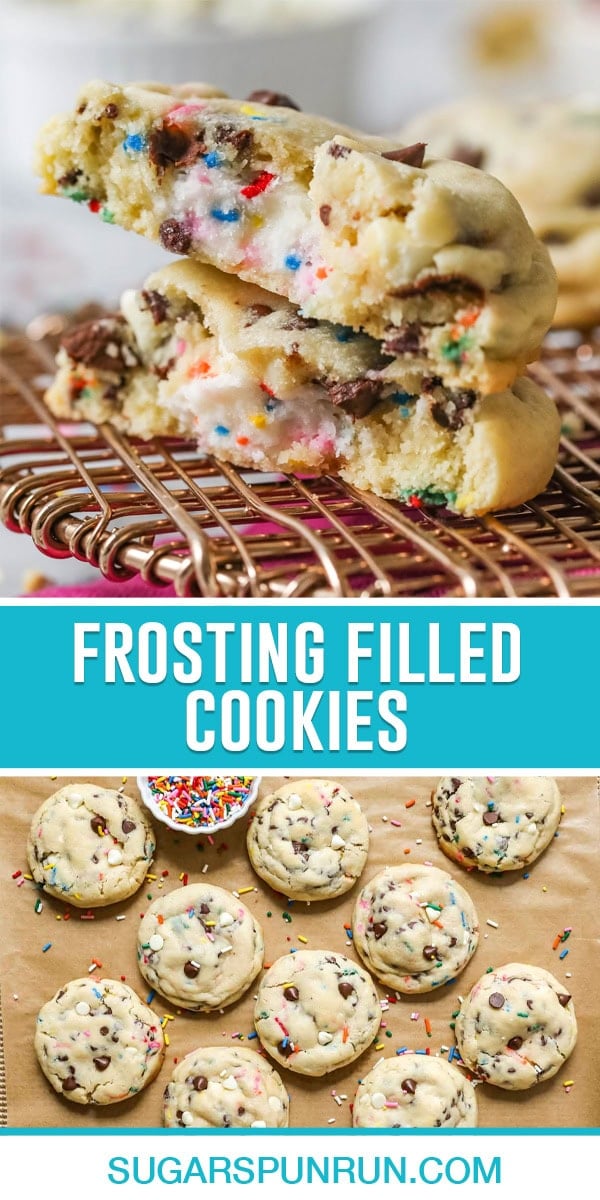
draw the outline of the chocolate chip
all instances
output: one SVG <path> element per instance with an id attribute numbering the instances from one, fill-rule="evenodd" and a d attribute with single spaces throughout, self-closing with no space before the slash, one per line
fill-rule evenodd
<path id="1" fill-rule="evenodd" d="M 187 978 L 192 979 L 196 978 L 199 973 L 200 969 L 199 965 L 191 961 L 187 961 L 184 966 L 183 970 Z"/>
<path id="2" fill-rule="evenodd" d="M 136 827 L 136 823 L 126 817 L 122 822 L 122 830 L 124 834 L 128 834 L 134 831 Z"/>
<path id="3" fill-rule="evenodd" d="M 204 138 L 204 130 L 194 131 L 166 122 L 151 132 L 149 139 L 149 158 L 160 177 L 167 168 L 174 167 L 191 166 L 206 150 Z"/>
<path id="4" fill-rule="evenodd" d="M 378 922 L 373 924 L 372 931 L 376 939 L 379 940 L 387 931 L 387 924 L 383 922 Z"/>
<path id="5" fill-rule="evenodd" d="M 328 204 L 324 204 L 320 206 L 319 214 L 321 222 L 324 226 L 328 226 L 330 222 L 330 218 L 332 209 L 332 206 Z"/>
<path id="6" fill-rule="evenodd" d="M 420 168 L 424 165 L 423 164 L 427 143 L 418 142 L 402 148 L 382 153 L 382 157 L 386 159 Z"/>
<path id="7" fill-rule="evenodd" d="M 119 385 L 112 383 L 105 388 L 102 397 L 110 403 L 117 404 L 119 396 Z M 80 392 L 75 388 L 75 395 L 71 398 L 75 401 L 78 399 Z"/>
<path id="8" fill-rule="evenodd" d="M 109 1027 L 108 1027 L 104 1025 L 100 1029 L 100 1034 L 106 1037 L 109 1033 Z"/>
<path id="9" fill-rule="evenodd" d="M 99 836 L 106 834 L 108 832 L 105 819 L 97 814 L 96 814 L 90 819 L 90 824 L 93 831 L 95 833 Z"/>
<path id="10" fill-rule="evenodd" d="M 416 1080 L 410 1078 L 403 1081 L 401 1085 L 401 1090 L 405 1093 L 410 1095 L 414 1095 L 416 1091 Z"/>
<path id="11" fill-rule="evenodd" d="M 161 243 L 164 248 L 174 253 L 185 254 L 190 250 L 192 241 L 191 234 L 182 222 L 170 217 L 161 223 L 159 233 Z"/>
<path id="12" fill-rule="evenodd" d="M 77 1080 L 74 1074 L 71 1074 L 63 1081 L 62 1086 L 62 1091 L 69 1092 L 75 1090 L 79 1085 Z"/>
<path id="13" fill-rule="evenodd" d="M 118 116 L 119 111 L 117 105 L 113 103 L 109 103 L 105 108 L 102 115 L 108 119 L 113 120 Z"/>
<path id="14" fill-rule="evenodd" d="M 500 813 L 488 810 L 483 814 L 483 823 L 487 826 L 492 826 L 500 820 Z"/>
<path id="15" fill-rule="evenodd" d="M 200 1075 L 195 1077 L 191 1081 L 191 1085 L 194 1090 L 200 1092 L 206 1090 L 208 1086 L 208 1081 L 206 1077 Z"/>
<path id="16" fill-rule="evenodd" d="M 297 1001 L 299 997 L 299 991 L 297 987 L 293 986 L 285 987 L 283 994 L 285 999 L 292 1001 Z"/>
<path id="17" fill-rule="evenodd" d="M 268 106 L 284 107 L 293 109 L 297 111 L 301 111 L 300 107 L 288 96 L 285 94 L 266 89 L 259 89 L 252 92 L 247 98 L 248 102 L 259 103 Z"/>
<path id="18" fill-rule="evenodd" d="M 237 154 L 247 156 L 252 146 L 254 136 L 252 130 L 244 128 L 239 128 L 229 123 L 216 126 L 214 132 L 214 140 L 219 144 L 227 144 L 232 146 Z"/>
<path id="19" fill-rule="evenodd" d="M 383 351 L 385 355 L 412 354 L 420 353 L 420 345 L 421 325 L 416 322 L 410 322 L 399 328 L 391 327 L 383 343 Z"/>
<path id="20" fill-rule="evenodd" d="M 333 404 L 341 407 L 354 418 L 361 418 L 368 414 L 380 400 L 383 387 L 383 382 L 366 378 L 336 383 L 328 386 L 327 391 Z"/>
<path id="21" fill-rule="evenodd" d="M 431 961 L 437 958 L 437 952 L 435 946 L 429 945 L 424 947 L 423 951 L 423 955 L 426 960 Z"/>
<path id="22" fill-rule="evenodd" d="M 338 985 L 338 990 L 343 998 L 347 998 L 355 992 L 354 986 L 348 982 L 342 980 Z"/>
<path id="23" fill-rule="evenodd" d="M 571 995 L 567 994 L 558 994 L 557 993 L 560 1005 L 565 1008 L 571 999 Z"/>
<path id="24" fill-rule="evenodd" d="M 582 202 L 585 207 L 596 207 L 600 206 L 600 183 L 592 185 L 584 194 L 582 197 Z"/>
<path id="25" fill-rule="evenodd" d="M 456 274 L 441 274 L 437 275 L 427 275 L 410 284 L 406 284 L 394 289 L 393 296 L 400 298 L 408 298 L 425 293 L 438 291 L 449 293 L 460 293 L 466 300 L 481 301 L 485 294 L 482 286 L 464 276 Z"/>
<path id="26" fill-rule="evenodd" d="M 102 1072 L 106 1070 L 110 1064 L 111 1060 L 111 1057 L 107 1055 L 103 1055 L 93 1059 L 93 1063 L 97 1070 Z"/>
<path id="27" fill-rule="evenodd" d="M 485 160 L 485 150 L 462 142 L 457 142 L 450 151 L 448 157 L 451 159 L 479 169 L 481 169 Z"/>
<path id="28" fill-rule="evenodd" d="M 173 356 L 168 359 L 166 363 L 160 364 L 155 363 L 152 367 L 153 374 L 159 379 L 164 381 L 168 376 L 177 359 Z"/>
<path id="29" fill-rule="evenodd" d="M 294 1052 L 291 1044 L 289 1039 L 284 1039 L 278 1043 L 277 1048 L 279 1052 L 282 1056 L 286 1058 L 291 1056 Z"/>
<path id="30" fill-rule="evenodd" d="M 153 290 L 143 290 L 141 294 L 144 310 L 150 311 L 154 324 L 157 325 L 164 322 L 169 308 L 169 304 L 165 296 L 158 292 Z"/>
<path id="31" fill-rule="evenodd" d="M 431 416 L 440 427 L 455 430 L 462 428 L 464 424 L 466 412 L 474 406 L 478 395 L 472 390 L 461 391 L 448 393 L 446 401 L 435 401 L 431 407 Z"/>
<path id="32" fill-rule="evenodd" d="M 567 244 L 570 240 L 568 235 L 560 231 L 550 230 L 542 236 L 541 240 L 547 245 L 558 245 Z"/>
<path id="33" fill-rule="evenodd" d="M 61 344 L 72 360 L 101 371 L 119 371 L 125 366 L 134 366 L 138 360 L 134 352 L 123 343 L 124 320 L 115 316 L 88 321 L 77 326 L 62 337 Z"/>
<path id="34" fill-rule="evenodd" d="M 204 902 L 199 905 L 199 912 L 204 915 L 208 915 L 210 912 L 210 906 Z"/>
<path id="35" fill-rule="evenodd" d="M 274 310 L 272 307 L 266 304 L 256 303 L 246 307 L 246 312 L 249 319 L 244 323 L 247 328 L 261 318 L 271 314 Z"/>
<path id="36" fill-rule="evenodd" d="M 305 317 L 298 312 L 289 315 L 288 320 L 280 327 L 284 330 L 299 330 L 301 331 L 315 328 L 319 325 L 319 321 L 315 318 L 311 318 Z"/>
<path id="37" fill-rule="evenodd" d="M 61 176 L 58 180 L 58 185 L 64 188 L 77 186 L 76 185 L 82 174 L 81 169 L 74 169 Z"/>
<path id="38" fill-rule="evenodd" d="M 508 1048 L 515 1050 L 519 1050 L 523 1043 L 523 1038 L 519 1036 L 515 1036 L 510 1039 L 507 1044 Z"/>
<path id="39" fill-rule="evenodd" d="M 504 1007 L 505 999 L 501 993 L 497 992 L 493 992 L 489 997 L 489 1001 L 488 1002 L 491 1007 L 498 1010 Z"/>
<path id="40" fill-rule="evenodd" d="M 453 948 L 457 943 L 457 939 L 455 936 L 451 936 L 449 940 L 449 944 L 450 948 Z"/>
<path id="41" fill-rule="evenodd" d="M 351 148 L 336 142 L 332 142 L 329 146 L 328 150 L 328 154 L 335 159 L 346 158 L 351 154 Z"/>

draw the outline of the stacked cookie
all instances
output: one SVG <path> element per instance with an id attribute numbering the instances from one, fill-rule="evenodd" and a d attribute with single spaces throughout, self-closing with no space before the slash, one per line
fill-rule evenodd
<path id="1" fill-rule="evenodd" d="M 537 236 L 548 246 L 558 276 L 559 292 L 554 324 L 587 327 L 600 320 L 600 102 L 597 96 L 512 107 L 483 99 L 464 101 L 418 116 L 402 132 L 407 138 L 426 137 L 433 153 L 468 163 L 500 178 L 519 200 Z"/>
<path id="2" fill-rule="evenodd" d="M 522 371 L 535 356 L 554 313 L 555 275 L 545 248 L 536 240 L 514 198 L 497 180 L 461 163 L 429 159 L 422 143 L 404 146 L 341 128 L 321 118 L 301 114 L 287 97 L 263 91 L 240 103 L 199 84 L 177 89 L 94 83 L 85 89 L 72 116 L 54 119 L 43 132 L 37 161 L 45 192 L 60 194 L 188 259 L 156 273 L 141 290 L 125 293 L 119 316 L 91 322 L 66 335 L 47 402 L 59 416 L 108 422 L 140 437 L 176 433 L 196 438 L 200 450 L 244 467 L 307 473 L 337 472 L 352 485 L 389 497 L 443 505 L 469 515 L 522 502 L 545 486 L 556 460 L 559 426 L 554 404 Z"/>

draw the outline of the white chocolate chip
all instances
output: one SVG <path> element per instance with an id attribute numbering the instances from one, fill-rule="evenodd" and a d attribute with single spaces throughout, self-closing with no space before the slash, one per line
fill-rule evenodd
<path id="1" fill-rule="evenodd" d="M 346 844 L 345 839 L 341 838 L 339 834 L 333 834 L 331 841 L 331 847 L 336 850 L 344 848 Z"/>
<path id="2" fill-rule="evenodd" d="M 188 1110 L 184 1110 L 181 1115 L 181 1120 L 182 1124 L 186 1126 L 192 1126 L 194 1119 L 192 1112 Z"/>
<path id="3" fill-rule="evenodd" d="M 527 826 L 527 832 L 532 833 L 536 833 L 537 831 L 537 826 L 533 823 L 532 823 Z"/>
<path id="4" fill-rule="evenodd" d="M 80 807 L 83 803 L 83 798 L 80 793 L 76 792 L 70 792 L 67 799 L 70 807 L 74 809 Z"/>
<path id="5" fill-rule="evenodd" d="M 371 1104 L 373 1108 L 377 1109 L 381 1109 L 385 1107 L 386 1101 L 386 1097 L 384 1093 L 380 1092 L 375 1092 L 371 1098 Z"/>
<path id="6" fill-rule="evenodd" d="M 149 946 L 152 951 L 158 951 L 162 949 L 164 945 L 164 939 L 160 934 L 156 933 L 150 937 L 149 942 Z"/>
<path id="7" fill-rule="evenodd" d="M 266 1128 L 266 1122 L 263 1120 L 256 1120 L 251 1123 L 251 1127 L 254 1128 Z"/>
<path id="8" fill-rule="evenodd" d="M 223 911 L 219 917 L 219 926 L 223 928 L 230 926 L 234 923 L 234 918 L 228 911 Z"/>
<path id="9" fill-rule="evenodd" d="M 237 1083 L 233 1075 L 231 1074 L 222 1079 L 222 1086 L 224 1089 L 232 1091 L 237 1089 Z"/>
<path id="10" fill-rule="evenodd" d="M 279 1097 L 273 1095 L 269 1097 L 268 1103 L 270 1107 L 275 1111 L 280 1111 L 282 1107 L 282 1103 Z"/>
<path id="11" fill-rule="evenodd" d="M 90 1007 L 88 1003 L 84 1001 L 79 1001 L 75 1006 L 75 1012 L 79 1015 L 85 1016 L 90 1014 Z"/>
<path id="12" fill-rule="evenodd" d="M 110 866 L 117 866 L 122 864 L 123 860 L 123 856 L 121 851 L 118 847 L 114 846 L 109 850 L 107 857 L 107 861 Z"/>
<path id="13" fill-rule="evenodd" d="M 302 801 L 300 796 L 296 793 L 292 793 L 288 798 L 288 808 L 292 810 L 299 810 L 302 806 Z"/>
<path id="14" fill-rule="evenodd" d="M 333 1041 L 333 1035 L 326 1031 L 321 1031 L 318 1035 L 318 1040 L 319 1044 L 323 1046 L 327 1045 Z"/>

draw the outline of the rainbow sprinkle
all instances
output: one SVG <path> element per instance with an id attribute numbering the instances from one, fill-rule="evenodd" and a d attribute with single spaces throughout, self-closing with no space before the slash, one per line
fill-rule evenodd
<path id="1" fill-rule="evenodd" d="M 253 777 L 235 776 L 204 777 L 168 776 L 148 776 L 148 788 L 159 811 L 175 823 L 198 829 L 210 829 L 240 813 L 246 803 L 254 782 Z"/>

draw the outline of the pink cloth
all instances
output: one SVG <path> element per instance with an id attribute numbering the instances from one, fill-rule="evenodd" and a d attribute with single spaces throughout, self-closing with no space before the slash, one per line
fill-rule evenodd
<path id="1" fill-rule="evenodd" d="M 67 598 L 78 598 L 82 599 L 97 598 L 112 598 L 118 600 L 133 598 L 152 599 L 173 598 L 175 595 L 174 586 L 158 587 L 146 584 L 139 575 L 122 583 L 110 581 L 100 576 L 97 580 L 85 584 L 62 587 L 53 586 L 42 589 L 32 595 L 27 595 L 24 599 Z"/>

